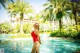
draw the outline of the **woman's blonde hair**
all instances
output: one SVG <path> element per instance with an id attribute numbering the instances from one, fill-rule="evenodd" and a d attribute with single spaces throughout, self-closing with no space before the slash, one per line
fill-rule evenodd
<path id="1" fill-rule="evenodd" d="M 39 30 L 39 23 L 35 23 L 33 26 L 37 29 Z"/>

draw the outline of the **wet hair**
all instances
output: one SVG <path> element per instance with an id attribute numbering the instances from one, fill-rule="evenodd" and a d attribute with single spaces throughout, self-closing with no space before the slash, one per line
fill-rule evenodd
<path id="1" fill-rule="evenodd" d="M 39 23 L 35 23 L 33 26 L 37 29 L 39 30 Z"/>

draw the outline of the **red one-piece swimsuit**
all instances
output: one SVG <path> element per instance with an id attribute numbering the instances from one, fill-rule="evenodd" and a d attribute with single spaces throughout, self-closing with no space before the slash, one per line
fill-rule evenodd
<path id="1" fill-rule="evenodd" d="M 38 41 L 38 37 L 34 32 L 33 30 L 31 34 L 31 35 L 33 39 L 33 43 L 34 42 Z"/>

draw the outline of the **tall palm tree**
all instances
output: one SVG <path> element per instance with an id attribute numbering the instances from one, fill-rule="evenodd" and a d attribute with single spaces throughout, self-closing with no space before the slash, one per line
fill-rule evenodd
<path id="1" fill-rule="evenodd" d="M 30 3 L 27 3 L 22 0 L 23 1 L 17 0 L 16 2 L 12 3 L 8 6 L 8 10 L 11 15 L 14 15 L 19 14 L 20 18 L 20 33 L 23 33 L 23 28 L 22 24 L 24 16 L 24 14 L 27 14 L 32 12 L 32 7 L 28 4 Z"/>
<path id="2" fill-rule="evenodd" d="M 66 0 L 47 0 L 51 3 L 44 4 L 49 6 L 46 8 L 45 8 L 44 12 L 46 12 L 42 14 L 45 15 L 45 18 L 43 19 L 47 20 L 52 20 L 54 18 L 52 17 L 56 17 L 59 22 L 59 27 L 61 33 L 62 25 L 62 20 L 63 16 L 69 15 L 69 16 L 73 15 L 71 13 L 73 12 L 69 12 L 67 11 L 71 10 L 71 5 L 68 5 L 71 3 Z M 49 4 L 50 5 L 48 5 L 48 4 Z M 52 19 L 51 19 L 51 18 L 52 18 Z"/>
<path id="3" fill-rule="evenodd" d="M 77 24 L 78 26 L 77 19 L 78 19 L 77 16 L 78 9 L 78 5 L 80 5 L 80 3 L 76 2 L 72 2 L 71 4 L 72 6 L 72 10 L 74 17 L 76 28 L 77 32 L 78 30 Z"/>

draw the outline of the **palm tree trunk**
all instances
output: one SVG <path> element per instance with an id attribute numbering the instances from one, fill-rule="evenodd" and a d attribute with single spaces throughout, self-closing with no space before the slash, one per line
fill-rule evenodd
<path id="1" fill-rule="evenodd" d="M 23 33 L 23 13 L 21 13 L 20 16 L 20 33 Z"/>
<path id="2" fill-rule="evenodd" d="M 24 20 L 20 19 L 20 33 L 23 33 L 23 21 Z"/>
<path id="3" fill-rule="evenodd" d="M 72 5 L 72 9 L 75 21 L 76 29 L 78 31 L 77 23 L 76 12 L 76 5 L 75 7 L 74 3 L 70 4 Z"/>
<path id="4" fill-rule="evenodd" d="M 77 23 L 76 12 L 74 12 L 74 16 L 76 28 L 77 32 L 78 30 Z"/>
<path id="5" fill-rule="evenodd" d="M 52 33 L 52 21 L 50 21 L 50 29 Z"/>
<path id="6" fill-rule="evenodd" d="M 61 31 L 62 27 L 62 23 L 60 18 L 59 23 L 60 34 L 62 30 Z"/>

